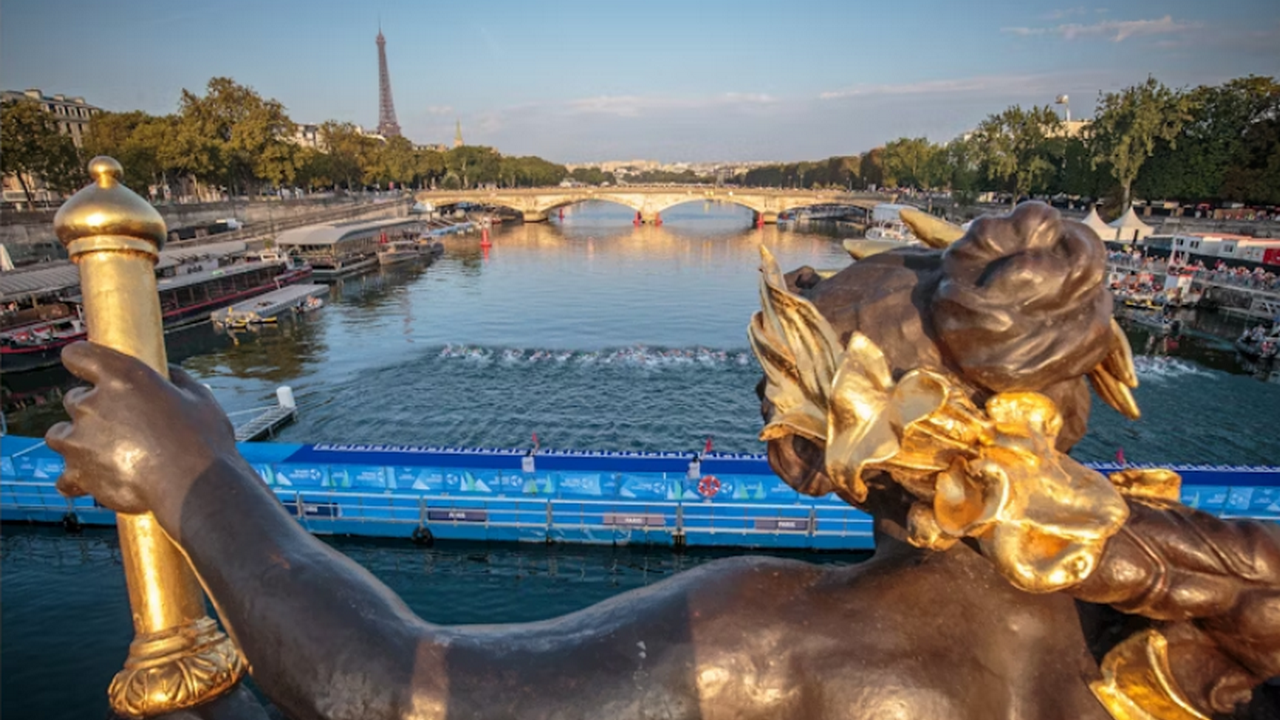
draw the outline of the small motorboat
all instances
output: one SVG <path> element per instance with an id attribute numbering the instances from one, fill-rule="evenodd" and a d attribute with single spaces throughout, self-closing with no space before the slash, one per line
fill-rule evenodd
<path id="1" fill-rule="evenodd" d="M 305 300 L 293 308 L 298 315 L 311 313 L 324 307 L 324 302 L 321 298 L 314 296 L 308 296 Z"/>
<path id="2" fill-rule="evenodd" d="M 418 242 L 411 240 L 395 240 L 381 245 L 377 252 L 377 258 L 380 265 L 386 266 L 416 259 L 420 257 Z"/>
<path id="3" fill-rule="evenodd" d="M 1280 355 L 1280 327 L 1272 329 L 1270 333 L 1265 334 L 1255 331 L 1246 331 L 1235 341 L 1235 348 L 1244 357 L 1254 362 L 1267 362 L 1276 360 Z"/>

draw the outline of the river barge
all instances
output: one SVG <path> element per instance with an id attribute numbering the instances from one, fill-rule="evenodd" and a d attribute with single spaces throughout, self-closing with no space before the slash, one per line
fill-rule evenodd
<path id="1" fill-rule="evenodd" d="M 312 533 L 414 539 L 612 544 L 830 550 L 864 550 L 873 548 L 872 518 L 834 497 L 814 498 L 796 492 L 773 474 L 763 455 L 710 453 L 691 469 L 691 453 L 561 452 L 370 445 L 297 444 L 254 442 L 239 444 L 240 450 L 290 514 Z M 89 498 L 66 499 L 53 486 L 63 467 L 61 458 L 35 439 L 6 435 L 0 454 L 0 521 L 111 525 L 115 516 Z M 1183 477 L 1182 502 L 1218 516 L 1280 520 L 1280 467 L 1172 466 Z M 1115 465 L 1093 465 L 1104 474 Z"/>
<path id="2" fill-rule="evenodd" d="M 200 271 L 158 278 L 157 284 L 164 327 L 168 330 L 209 321 L 211 313 L 239 302 L 307 279 L 312 273 L 310 266 L 293 264 L 288 258 L 267 254 L 264 260 L 237 263 Z M 71 296 L 55 305 L 63 305 L 62 310 L 48 313 L 48 318 L 4 328 L 0 333 L 0 371 L 7 373 L 25 372 L 58 365 L 62 347 L 87 337 L 79 296 Z"/>
<path id="3" fill-rule="evenodd" d="M 377 266 L 379 249 L 389 243 L 399 241 L 416 241 L 423 231 L 423 222 L 413 217 L 373 221 L 338 222 L 309 226 L 285 231 L 276 238 L 276 245 L 291 256 L 311 266 L 317 278 L 335 278 Z"/>

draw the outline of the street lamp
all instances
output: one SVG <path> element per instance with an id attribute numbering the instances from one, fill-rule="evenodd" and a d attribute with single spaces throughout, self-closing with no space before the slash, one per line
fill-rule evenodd
<path id="1" fill-rule="evenodd" d="M 1056 97 L 1055 104 L 1064 106 L 1065 123 L 1070 123 L 1069 96 L 1066 94 L 1062 94 Z"/>

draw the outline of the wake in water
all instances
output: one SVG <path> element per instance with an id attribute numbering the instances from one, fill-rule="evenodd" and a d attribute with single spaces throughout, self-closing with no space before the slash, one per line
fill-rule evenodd
<path id="1" fill-rule="evenodd" d="M 613 365 L 639 368 L 702 367 L 748 367 L 754 360 L 749 352 L 737 350 L 718 350 L 700 347 L 694 348 L 653 348 L 640 345 L 596 351 L 583 351 L 487 347 L 447 344 L 440 350 L 438 358 L 467 361 L 482 364 L 550 364 L 584 366 L 595 365 Z"/>
<path id="2" fill-rule="evenodd" d="M 1212 377 L 1215 373 L 1186 360 L 1167 356 L 1143 356 L 1134 356 L 1134 365 L 1140 380 L 1147 381 L 1159 381 L 1188 376 L 1197 376 Z"/>

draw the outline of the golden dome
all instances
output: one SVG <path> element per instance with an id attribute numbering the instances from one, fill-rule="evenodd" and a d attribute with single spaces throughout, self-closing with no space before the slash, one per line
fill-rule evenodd
<path id="1" fill-rule="evenodd" d="M 120 182 L 124 170 L 119 162 L 110 157 L 98 156 L 89 163 L 89 172 L 95 183 L 80 190 L 60 207 L 54 219 L 55 231 L 60 241 L 75 255 L 72 243 L 90 237 L 113 236 L 145 241 L 153 246 L 157 254 L 163 246 L 168 233 L 163 219 L 155 208 Z"/>

